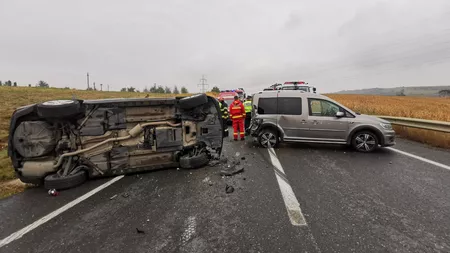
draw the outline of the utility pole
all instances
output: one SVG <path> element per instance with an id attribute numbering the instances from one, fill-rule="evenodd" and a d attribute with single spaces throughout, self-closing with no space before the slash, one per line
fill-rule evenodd
<path id="1" fill-rule="evenodd" d="M 102 88 L 103 84 L 100 84 L 101 90 L 102 92 Z"/>
<path id="2" fill-rule="evenodd" d="M 108 87 L 110 87 L 108 83 L 107 87 L 108 93 L 110 90 L 110 88 Z"/>
<path id="3" fill-rule="evenodd" d="M 88 91 L 90 87 L 89 80 L 89 73 L 87 73 L 87 89 Z"/>
<path id="4" fill-rule="evenodd" d="M 93 90 L 96 90 L 95 81 L 93 84 Z"/>
<path id="5" fill-rule="evenodd" d="M 202 77 L 200 80 L 201 83 L 197 85 L 200 86 L 201 86 L 201 92 L 204 93 L 206 92 L 205 86 L 206 87 L 210 88 L 209 87 L 209 86 L 206 82 L 207 80 L 203 74 Z"/>

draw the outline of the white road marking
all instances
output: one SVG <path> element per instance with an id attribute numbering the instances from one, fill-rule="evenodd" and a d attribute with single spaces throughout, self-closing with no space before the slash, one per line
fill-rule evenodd
<path id="1" fill-rule="evenodd" d="M 275 172 L 275 173 L 285 205 L 292 225 L 297 226 L 303 226 L 307 225 L 306 221 L 303 215 L 301 210 L 300 205 L 289 183 L 280 176 Z M 272 164 L 278 171 L 284 173 L 284 171 L 279 161 L 273 148 L 268 149 Z"/>
<path id="2" fill-rule="evenodd" d="M 445 169 L 450 170 L 450 166 L 440 163 L 424 158 L 410 153 L 393 148 L 389 147 L 386 148 L 388 149 L 398 153 L 411 157 L 422 161 L 439 167 Z"/>
<path id="3" fill-rule="evenodd" d="M 192 237 L 195 234 L 196 230 L 196 218 L 193 216 L 188 217 L 188 218 L 185 223 L 185 229 L 182 235 L 181 240 L 182 238 L 182 243 L 183 245 L 187 243 Z"/>
<path id="4" fill-rule="evenodd" d="M 0 248 L 20 238 L 24 235 L 43 224 L 59 215 L 64 212 L 83 201 L 100 191 L 111 185 L 124 177 L 123 175 L 116 177 L 101 185 L 87 193 L 74 200 L 54 211 L 25 227 L 5 238 L 0 241 Z"/>

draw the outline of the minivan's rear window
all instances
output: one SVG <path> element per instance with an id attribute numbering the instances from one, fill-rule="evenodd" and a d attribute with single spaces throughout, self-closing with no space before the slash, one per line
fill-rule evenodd
<path id="1" fill-rule="evenodd" d="M 301 98 L 291 98 L 279 97 L 278 100 L 278 114 L 285 115 L 301 115 L 302 113 L 302 106 Z"/>
<path id="2" fill-rule="evenodd" d="M 302 113 L 301 98 L 290 98 L 281 97 L 277 98 L 260 98 L 258 105 L 258 114 L 271 114 L 292 115 L 301 115 Z"/>
<path id="3" fill-rule="evenodd" d="M 277 114 L 277 98 L 260 98 L 258 102 L 258 114 Z"/>

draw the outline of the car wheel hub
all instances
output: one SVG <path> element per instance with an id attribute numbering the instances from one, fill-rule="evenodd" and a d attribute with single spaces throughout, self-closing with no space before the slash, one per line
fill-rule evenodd
<path id="1" fill-rule="evenodd" d="M 375 138 L 372 135 L 368 134 L 361 134 L 356 137 L 356 147 L 358 150 L 369 151 L 373 149 L 376 144 Z"/>
<path id="2" fill-rule="evenodd" d="M 276 143 L 276 138 L 274 134 L 270 133 L 263 133 L 261 137 L 261 144 L 265 147 L 273 147 Z"/>

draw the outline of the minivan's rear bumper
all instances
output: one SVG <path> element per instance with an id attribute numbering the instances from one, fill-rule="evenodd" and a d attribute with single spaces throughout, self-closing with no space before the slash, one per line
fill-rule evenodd
<path id="1" fill-rule="evenodd" d="M 384 134 L 383 137 L 383 142 L 381 144 L 382 147 L 393 146 L 396 144 L 395 139 L 395 131 L 385 132 Z"/>

